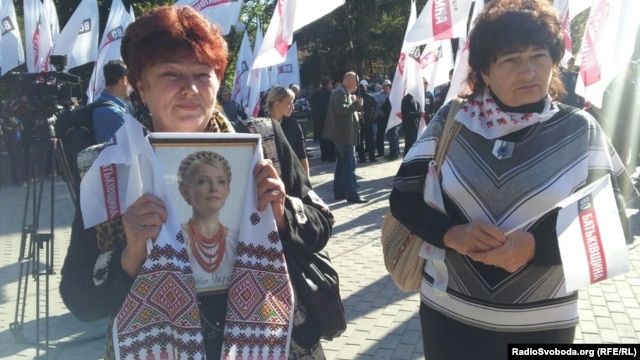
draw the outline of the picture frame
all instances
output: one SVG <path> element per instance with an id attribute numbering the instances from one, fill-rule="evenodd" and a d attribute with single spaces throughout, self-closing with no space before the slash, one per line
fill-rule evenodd
<path id="1" fill-rule="evenodd" d="M 150 133 L 148 138 L 156 154 L 169 189 L 169 195 L 173 201 L 196 283 L 196 290 L 199 295 L 208 295 L 227 291 L 231 283 L 241 218 L 247 190 L 252 173 L 253 157 L 260 138 L 259 134 L 213 133 L 158 133 Z M 226 189 L 224 182 L 229 169 L 231 178 Z"/>

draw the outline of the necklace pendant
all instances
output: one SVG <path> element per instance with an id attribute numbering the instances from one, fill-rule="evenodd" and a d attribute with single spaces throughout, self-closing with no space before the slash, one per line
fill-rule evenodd
<path id="1" fill-rule="evenodd" d="M 514 142 L 510 142 L 501 140 L 496 140 L 494 144 L 493 150 L 492 152 L 495 157 L 500 160 L 508 159 L 512 157 L 515 144 Z"/>

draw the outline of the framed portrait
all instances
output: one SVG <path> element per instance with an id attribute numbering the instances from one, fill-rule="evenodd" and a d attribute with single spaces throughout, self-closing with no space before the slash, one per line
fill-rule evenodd
<path id="1" fill-rule="evenodd" d="M 238 240 L 238 236 L 247 187 L 252 176 L 252 165 L 253 155 L 260 137 L 255 134 L 202 133 L 151 133 L 149 140 L 157 156 L 173 200 L 196 283 L 196 289 L 199 294 L 206 294 L 223 292 L 230 286 Z"/>

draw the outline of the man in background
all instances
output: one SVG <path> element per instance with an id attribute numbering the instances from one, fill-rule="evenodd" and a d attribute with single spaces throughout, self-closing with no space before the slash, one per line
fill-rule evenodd
<path id="1" fill-rule="evenodd" d="M 359 95 L 363 100 L 363 110 L 360 114 L 360 124 L 361 128 L 360 133 L 360 143 L 357 148 L 359 157 L 361 162 L 365 162 L 368 154 L 369 162 L 376 162 L 375 153 L 376 149 L 374 137 L 374 126 L 376 115 L 376 111 L 377 103 L 372 94 L 368 90 L 369 83 L 364 79 L 359 82 Z"/>
<path id="2" fill-rule="evenodd" d="M 401 110 L 402 118 L 401 123 L 405 139 L 403 157 L 406 157 L 409 150 L 413 145 L 417 139 L 420 118 L 425 114 L 422 112 L 420 103 L 415 99 L 411 93 L 407 93 L 403 98 L 401 104 Z"/>
<path id="3" fill-rule="evenodd" d="M 127 67 L 122 60 L 112 60 L 103 65 L 103 74 L 105 81 L 105 87 L 94 102 L 109 102 L 104 106 L 99 106 L 92 110 L 92 116 L 95 135 L 97 143 L 107 142 L 124 123 L 124 119 L 126 112 L 126 100 L 128 99 L 131 88 L 127 76 Z"/>
<path id="4" fill-rule="evenodd" d="M 434 112 L 435 114 L 444 103 L 447 97 L 454 69 L 449 70 L 449 82 L 442 84 L 438 86 L 434 89 L 435 105 Z"/>
<path id="5" fill-rule="evenodd" d="M 424 79 L 424 84 L 423 82 L 424 87 L 425 99 L 424 109 L 425 115 L 424 114 L 425 120 L 425 124 L 428 124 L 430 120 L 433 116 L 434 115 L 435 103 L 435 98 L 432 92 L 428 90 L 429 83 L 428 80 Z"/>
<path id="6" fill-rule="evenodd" d="M 314 93 L 311 99 L 311 115 L 313 120 L 314 132 L 314 140 L 319 141 L 321 156 L 321 161 L 334 162 L 336 161 L 335 149 L 332 141 L 323 138 L 323 134 L 332 88 L 331 80 L 327 77 L 322 80 L 320 89 Z"/>
<path id="7" fill-rule="evenodd" d="M 384 157 L 384 141 L 386 132 L 386 128 L 389 116 L 383 111 L 383 107 L 389 96 L 391 90 L 392 84 L 390 80 L 387 79 L 383 81 L 382 87 L 382 91 L 378 92 L 374 95 L 377 104 L 376 111 L 376 123 L 377 127 L 376 136 L 376 141 L 377 157 Z"/>
<path id="8" fill-rule="evenodd" d="M 351 203 L 365 203 L 369 201 L 364 199 L 358 194 L 355 172 L 356 162 L 355 146 L 359 144 L 359 125 L 357 112 L 362 109 L 363 99 L 353 95 L 358 85 L 357 75 L 353 72 L 348 72 L 344 75 L 342 84 L 333 90 L 330 98 L 324 130 L 323 137 L 334 142 L 336 153 L 336 164 L 334 172 L 333 192 L 335 200 L 346 200 Z"/>
<path id="9" fill-rule="evenodd" d="M 231 92 L 229 88 L 225 86 L 221 86 L 219 90 L 219 97 L 220 105 L 228 119 L 234 124 L 239 121 L 247 119 L 247 116 L 242 107 L 238 103 L 231 99 Z"/>
<path id="10" fill-rule="evenodd" d="M 559 101 L 563 103 L 581 109 L 585 106 L 585 99 L 581 96 L 577 94 L 575 90 L 578 76 L 578 72 L 574 71 L 575 61 L 573 57 L 568 60 L 567 64 L 567 68 L 562 70 L 561 74 L 561 78 L 563 82 L 564 87 L 567 93 L 568 94 Z"/>

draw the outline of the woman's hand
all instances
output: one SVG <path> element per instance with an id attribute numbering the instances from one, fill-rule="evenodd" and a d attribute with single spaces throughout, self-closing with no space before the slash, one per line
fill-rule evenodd
<path id="1" fill-rule="evenodd" d="M 510 234 L 504 244 L 491 250 L 482 252 L 470 251 L 467 255 L 474 260 L 490 265 L 499 267 L 509 272 L 514 272 L 522 267 L 532 260 L 535 254 L 535 239 L 531 233 L 524 231 L 516 231 Z"/>
<path id="2" fill-rule="evenodd" d="M 147 239 L 155 240 L 159 234 L 161 228 L 167 219 L 167 210 L 162 200 L 155 196 L 149 194 L 145 194 L 139 198 L 127 209 L 122 218 L 127 243 L 122 253 L 121 259 L 122 269 L 131 276 L 135 276 L 139 270 L 147 256 Z"/>
<path id="3" fill-rule="evenodd" d="M 274 216 L 279 230 L 284 230 L 286 227 L 284 215 L 284 204 L 286 196 L 285 186 L 279 177 L 275 168 L 272 163 L 272 161 L 263 159 L 256 166 L 253 173 L 255 177 L 258 188 L 258 210 L 262 211 L 266 208 L 267 204 L 271 203 Z"/>
<path id="4" fill-rule="evenodd" d="M 454 226 L 446 232 L 443 241 L 445 246 L 454 250 L 461 254 L 467 255 L 472 252 L 484 252 L 501 246 L 506 240 L 502 230 L 498 227 L 489 223 L 475 220 L 466 224 Z"/>

